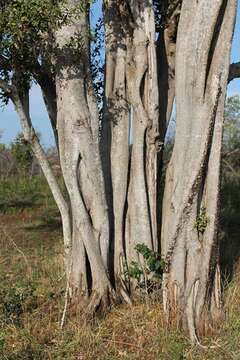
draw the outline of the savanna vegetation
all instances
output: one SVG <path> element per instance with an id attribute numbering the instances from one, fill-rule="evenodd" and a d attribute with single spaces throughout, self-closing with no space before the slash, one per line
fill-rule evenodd
<path id="1" fill-rule="evenodd" d="M 238 1 L 201 0 L 195 3 L 187 0 L 157 1 L 103 1 L 103 13 L 97 22 L 92 20 L 92 1 L 15 0 L 0 2 L 0 85 L 3 104 L 13 103 L 23 130 L 10 145 L 0 144 L 0 229 L 1 233 L 0 356 L 4 359 L 207 359 L 239 359 L 240 310 L 238 260 L 240 253 L 239 241 L 240 123 L 240 100 L 238 95 L 226 98 L 228 82 L 240 76 L 239 64 L 229 64 Z M 29 105 L 29 91 L 34 82 L 40 86 L 57 147 L 47 151 L 41 144 L 41 136 L 34 130 Z M 176 133 L 166 136 L 173 109 L 176 109 Z"/>
<path id="2" fill-rule="evenodd" d="M 29 148 L 22 142 L 19 154 L 27 153 L 18 170 L 18 162 L 14 162 L 15 140 L 11 146 L 1 145 L 1 158 L 8 156 L 8 164 L 13 164 L 10 172 L 6 165 L 2 168 L 0 188 L 1 210 L 0 218 L 1 246 L 0 269 L 1 277 L 0 296 L 1 300 L 0 313 L 0 359 L 16 360 L 35 359 L 100 359 L 154 359 L 172 360 L 237 359 L 240 355 L 239 345 L 240 339 L 240 267 L 239 263 L 240 251 L 239 243 L 240 229 L 239 219 L 240 143 L 240 100 L 238 95 L 227 99 L 225 110 L 225 125 L 222 164 L 223 179 L 221 189 L 222 206 L 221 211 L 221 250 L 222 286 L 224 290 L 224 301 L 225 321 L 209 332 L 202 341 L 203 348 L 192 346 L 180 330 L 168 325 L 164 320 L 162 304 L 156 295 L 146 293 L 144 287 L 137 302 L 131 307 L 124 305 L 113 307 L 107 316 L 88 323 L 82 319 L 76 308 L 68 308 L 68 319 L 62 331 L 60 327 L 60 323 L 64 306 L 65 280 L 60 216 L 46 181 L 38 168 L 34 174 L 30 170 L 19 176 L 22 168 L 30 169 L 35 162 L 34 157 L 29 154 Z M 164 163 L 166 169 L 172 149 L 174 138 L 170 137 L 166 147 Z M 49 153 L 49 159 L 57 169 L 57 159 L 52 149 Z"/>

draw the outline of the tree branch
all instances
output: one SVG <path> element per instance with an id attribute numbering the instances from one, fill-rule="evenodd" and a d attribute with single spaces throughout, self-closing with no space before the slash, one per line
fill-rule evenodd
<path id="1" fill-rule="evenodd" d="M 34 129 L 32 123 L 29 112 L 28 106 L 25 106 L 24 101 L 17 92 L 13 93 L 13 94 L 11 99 L 15 106 L 16 111 L 19 117 L 24 137 L 30 144 L 33 152 L 37 159 L 45 176 L 61 215 L 63 228 L 65 250 L 65 254 L 67 263 L 67 276 L 69 276 L 69 270 L 70 272 L 69 263 L 69 257 L 71 246 L 71 225 L 69 213 L 69 207 L 67 202 L 64 197 L 60 187 L 58 183 L 44 151 L 41 145 Z M 28 94 L 26 94 L 26 98 L 28 99 Z"/>
<path id="2" fill-rule="evenodd" d="M 230 83 L 233 79 L 238 78 L 240 78 L 240 62 L 236 62 L 238 63 L 233 63 L 230 65 L 229 72 L 228 83 Z"/>

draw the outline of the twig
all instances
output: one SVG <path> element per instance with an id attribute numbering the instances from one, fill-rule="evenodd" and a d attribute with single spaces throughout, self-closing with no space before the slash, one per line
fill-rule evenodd
<path id="1" fill-rule="evenodd" d="M 65 299 L 64 308 L 62 316 L 60 323 L 60 328 L 62 331 L 65 321 L 66 313 L 67 311 L 68 301 L 70 286 L 70 279 L 72 264 L 72 260 L 69 267 L 67 267 L 67 281 L 65 293 Z"/>
<path id="2" fill-rule="evenodd" d="M 67 310 L 68 302 L 69 286 L 69 280 L 68 278 L 65 292 L 65 300 L 63 313 L 61 318 L 60 325 L 61 330 L 62 330 L 65 322 L 65 319 Z"/>

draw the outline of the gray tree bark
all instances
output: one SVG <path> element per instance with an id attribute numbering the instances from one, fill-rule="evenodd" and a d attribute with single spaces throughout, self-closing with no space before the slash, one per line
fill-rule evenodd
<path id="1" fill-rule="evenodd" d="M 153 7 L 151 2 L 143 1 L 135 1 L 130 4 L 123 2 L 107 1 L 105 5 L 106 55 L 106 85 L 105 90 L 106 100 L 102 139 L 105 149 L 103 155 L 108 176 L 106 183 L 108 187 L 112 187 L 112 193 L 109 197 L 112 210 L 114 225 L 113 237 L 114 241 L 114 266 L 116 279 L 120 280 L 125 262 L 129 264 L 138 257 L 134 247 L 141 242 L 156 251 L 158 247 L 157 230 L 157 211 L 156 207 L 157 187 L 157 155 L 159 148 L 159 124 L 157 64 L 155 37 L 155 23 Z"/>
<path id="2" fill-rule="evenodd" d="M 63 195 L 59 185 L 52 170 L 45 153 L 40 143 L 32 124 L 29 109 L 29 94 L 28 90 L 24 91 L 22 89 L 19 91 L 17 83 L 10 86 L 6 85 L 2 80 L 0 86 L 6 93 L 8 93 L 15 107 L 17 113 L 19 117 L 23 133 L 25 139 L 31 146 L 31 148 L 39 163 L 50 188 L 52 194 L 60 212 L 61 216 L 63 231 L 65 265 L 67 281 L 69 281 L 71 270 L 72 240 L 71 219 L 69 206 Z"/>
<path id="3" fill-rule="evenodd" d="M 176 50 L 177 32 L 182 0 L 177 0 L 175 3 L 174 9 L 170 10 L 172 5 L 167 1 L 166 1 L 162 11 L 158 40 L 157 41 L 157 54 L 158 68 L 159 90 L 159 124 L 161 140 L 164 143 L 167 128 L 172 112 L 175 95 L 175 74 Z"/>
<path id="4" fill-rule="evenodd" d="M 85 251 L 90 264 L 92 281 L 91 290 L 92 297 L 89 306 L 90 311 L 97 309 L 101 305 L 105 306 L 113 293 L 108 274 L 108 267 L 109 245 L 108 215 L 104 189 L 102 170 L 100 159 L 98 140 L 97 136 L 98 122 L 96 103 L 92 101 L 92 91 L 90 82 L 89 65 L 88 25 L 87 17 L 84 13 L 80 18 L 73 19 L 69 24 L 63 26 L 56 33 L 57 54 L 56 59 L 56 82 L 57 104 L 57 125 L 59 141 L 60 160 L 66 187 L 68 191 L 77 236 L 72 237 L 79 243 L 71 246 L 79 252 L 73 255 L 72 260 L 76 259 L 76 269 L 79 277 L 79 266 L 83 267 L 81 276 L 83 280 L 87 272 L 85 256 Z M 76 1 L 68 1 L 70 7 L 76 5 Z M 85 287 L 89 289 L 89 284 Z"/>
<path id="5" fill-rule="evenodd" d="M 105 154 L 102 154 L 105 161 L 105 175 L 112 184 L 108 185 L 111 189 L 112 193 L 109 199 L 109 206 L 113 208 L 110 214 L 110 221 L 112 221 L 112 235 L 114 244 L 113 248 L 114 256 L 114 270 L 116 287 L 126 289 L 126 284 L 123 283 L 123 272 L 126 261 L 124 244 L 125 240 L 125 223 L 129 158 L 129 124 L 130 116 L 129 107 L 127 99 L 126 78 L 126 54 L 127 46 L 126 42 L 127 28 L 127 14 L 126 9 L 121 1 L 107 1 L 104 8 L 106 53 L 105 88 L 105 105 L 104 112 L 102 140 L 105 144 L 102 148 Z M 109 164 L 106 160 L 109 155 Z"/>
<path id="6" fill-rule="evenodd" d="M 127 40 L 127 82 L 129 102 L 132 108 L 132 121 L 131 128 L 133 141 L 131 154 L 130 181 L 128 193 L 127 235 L 127 255 L 129 261 L 136 260 L 136 253 L 134 249 L 137 244 L 142 243 L 146 245 L 150 248 L 156 250 L 158 246 L 157 233 L 156 206 L 157 153 L 159 149 L 159 135 L 158 118 L 159 114 L 158 101 L 157 64 L 156 57 L 155 34 L 155 25 L 153 7 L 151 2 L 147 1 L 133 1 L 129 9 L 132 22 Z"/>
<path id="7" fill-rule="evenodd" d="M 176 60 L 176 101 L 177 121 L 175 145 L 167 173 L 163 209 L 162 244 L 162 252 L 166 262 L 166 266 L 163 283 L 164 299 L 164 307 L 169 321 L 175 320 L 183 326 L 189 333 L 192 341 L 198 341 L 198 335 L 205 332 L 212 321 L 222 314 L 222 306 L 218 257 L 218 238 L 217 233 L 220 165 L 224 103 L 225 99 L 231 46 L 236 10 L 236 1 L 201 1 L 194 3 L 189 0 L 184 0 L 182 7 L 178 32 Z M 199 223 L 204 222 L 204 226 L 200 228 Z"/>

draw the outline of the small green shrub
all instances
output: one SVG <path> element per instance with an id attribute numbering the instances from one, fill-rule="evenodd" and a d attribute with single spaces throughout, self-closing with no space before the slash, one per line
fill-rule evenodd
<path id="1" fill-rule="evenodd" d="M 176 333 L 170 333 L 167 340 L 167 352 L 170 360 L 183 360 L 187 359 L 184 353 L 185 353 L 186 348 L 186 344 L 182 338 L 181 339 L 180 334 Z"/>
<path id="2" fill-rule="evenodd" d="M 139 259 L 139 262 L 133 261 L 128 268 L 128 276 L 133 279 L 137 280 L 138 288 L 143 289 L 148 293 L 152 291 L 160 286 L 163 272 L 165 265 L 164 261 L 158 253 L 150 249 L 144 244 L 137 244 L 135 248 Z"/>
<path id="3" fill-rule="evenodd" d="M 21 315 L 25 312 L 30 311 L 36 306 L 36 297 L 34 293 L 35 287 L 31 284 L 23 286 L 17 286 L 9 288 L 5 288 L 0 291 L 0 319 L 1 323 L 6 324 L 11 323 L 15 325 L 20 325 L 21 321 L 20 320 Z"/>

